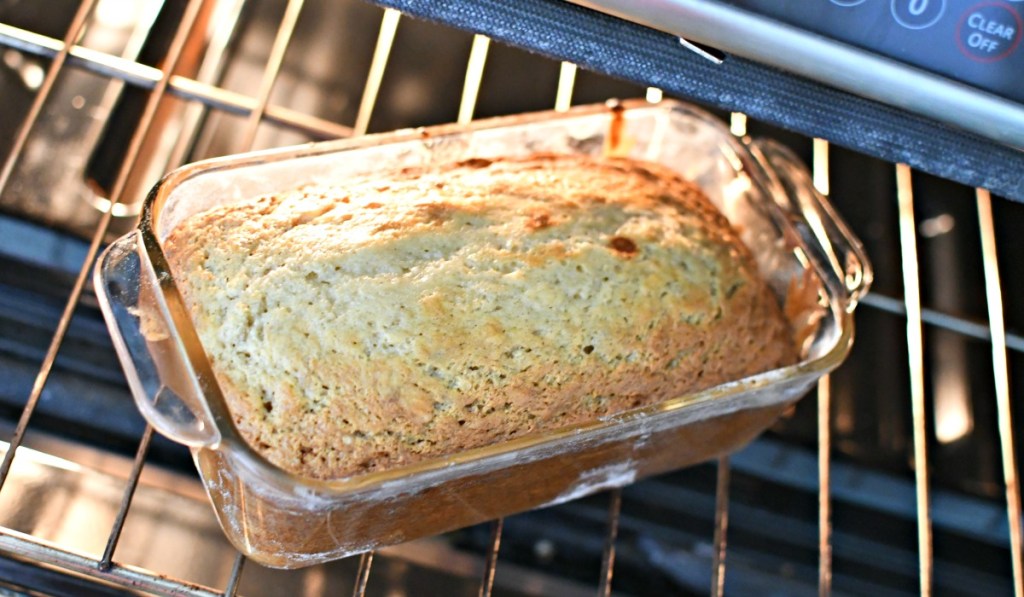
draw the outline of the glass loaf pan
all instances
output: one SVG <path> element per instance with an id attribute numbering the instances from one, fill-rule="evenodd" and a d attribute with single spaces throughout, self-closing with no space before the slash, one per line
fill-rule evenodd
<path id="1" fill-rule="evenodd" d="M 273 567 L 298 567 L 438 533 L 540 506 L 555 504 L 734 451 L 753 438 L 847 355 L 853 338 L 852 311 L 871 281 L 870 267 L 858 241 L 812 186 L 805 170 L 786 150 L 771 142 L 734 138 L 717 119 L 684 104 L 632 101 L 613 109 L 601 105 L 478 121 L 466 126 L 440 126 L 214 159 L 180 168 L 158 183 L 146 201 L 138 229 L 112 244 L 97 263 L 94 284 L 139 410 L 159 432 L 189 447 L 225 534 L 247 557 Z M 800 363 L 580 425 L 544 432 L 408 466 L 328 482 L 291 475 L 266 461 L 239 437 L 162 252 L 162 241 L 187 216 L 220 205 L 315 182 L 406 166 L 542 152 L 597 154 L 607 150 L 609 129 L 617 119 L 620 125 L 618 149 L 635 157 L 664 163 L 698 184 L 738 229 L 785 308 L 802 343 Z"/>

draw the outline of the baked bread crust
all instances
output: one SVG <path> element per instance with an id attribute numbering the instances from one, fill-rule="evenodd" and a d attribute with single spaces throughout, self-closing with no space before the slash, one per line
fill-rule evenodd
<path id="1" fill-rule="evenodd" d="M 398 466 L 658 402 L 794 362 L 795 350 L 789 326 L 738 235 L 698 188 L 664 166 L 622 158 L 542 155 L 519 159 L 469 160 L 432 169 L 409 169 L 328 187 L 311 187 L 216 208 L 185 220 L 166 239 L 164 250 L 240 433 L 264 456 L 283 469 L 311 478 L 330 479 Z"/>

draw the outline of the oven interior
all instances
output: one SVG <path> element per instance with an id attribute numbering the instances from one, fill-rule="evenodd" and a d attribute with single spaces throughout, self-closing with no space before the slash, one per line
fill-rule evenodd
<path id="1" fill-rule="evenodd" d="M 731 124 L 735 133 L 776 138 L 794 149 L 812 169 L 816 183 L 863 241 L 875 267 L 875 283 L 856 314 L 857 339 L 848 361 L 763 436 L 735 455 L 574 502 L 320 566 L 287 572 L 245 563 L 222 538 L 185 449 L 151 433 L 135 408 L 87 278 L 102 244 L 131 228 L 147 189 L 167 170 L 196 159 L 323 139 L 632 97 L 656 100 L 668 94 L 460 30 L 354 0 L 192 0 L 0 1 L 0 93 L 5 100 L 0 130 L 0 379 L 0 413 L 6 457 L 0 467 L 0 587 L 15 594 L 281 594 L 456 595 L 695 594 L 867 594 L 1021 594 L 1019 502 L 1012 456 L 1020 435 L 1018 378 L 1024 371 L 1023 247 L 1024 205 L 987 192 L 797 133 L 716 105 L 703 105 Z"/>

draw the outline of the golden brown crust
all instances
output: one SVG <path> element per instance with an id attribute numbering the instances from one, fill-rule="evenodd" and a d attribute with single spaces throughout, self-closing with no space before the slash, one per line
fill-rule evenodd
<path id="1" fill-rule="evenodd" d="M 387 178 L 305 189 L 214 209 L 186 220 L 168 237 L 164 248 L 240 431 L 266 457 L 286 470 L 317 478 L 333 478 L 409 463 L 678 396 L 794 361 L 790 331 L 748 252 L 726 221 L 697 188 L 663 166 L 625 159 L 545 155 L 522 159 L 476 160 L 428 170 L 406 169 Z"/>

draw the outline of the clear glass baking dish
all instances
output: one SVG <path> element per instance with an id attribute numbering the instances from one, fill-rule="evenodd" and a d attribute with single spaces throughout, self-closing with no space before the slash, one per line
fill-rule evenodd
<path id="1" fill-rule="evenodd" d="M 789 152 L 773 142 L 735 138 L 716 118 L 683 104 L 632 101 L 612 109 L 601 105 L 478 121 L 466 126 L 448 125 L 227 157 L 186 166 L 167 175 L 148 195 L 138 229 L 110 245 L 97 264 L 94 284 L 139 410 L 160 433 L 189 447 L 225 534 L 247 556 L 270 567 L 298 567 L 438 533 L 533 508 L 559 503 L 735 451 L 763 430 L 848 354 L 853 336 L 852 311 L 871 281 L 871 268 L 858 240 L 811 184 L 805 169 Z M 220 205 L 305 184 L 412 165 L 543 152 L 599 153 L 608 150 L 611 129 L 616 151 L 668 165 L 699 184 L 738 229 L 785 309 L 802 349 L 798 364 L 572 427 L 551 430 L 409 466 L 329 481 L 301 478 L 271 465 L 239 437 L 162 251 L 162 241 L 189 215 Z"/>

